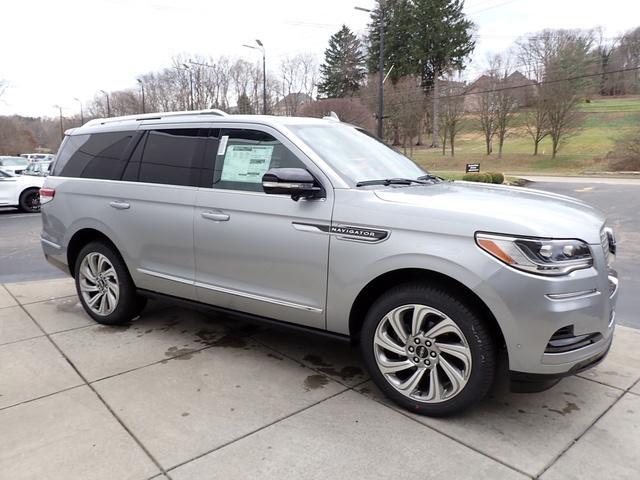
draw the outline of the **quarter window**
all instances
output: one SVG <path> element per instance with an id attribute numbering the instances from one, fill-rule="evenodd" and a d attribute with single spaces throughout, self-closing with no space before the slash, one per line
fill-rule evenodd
<path id="1" fill-rule="evenodd" d="M 254 191 L 262 191 L 262 177 L 270 168 L 305 168 L 304 164 L 286 147 L 279 141 L 269 134 L 261 131 L 245 129 L 225 129 L 221 133 L 217 151 L 208 150 L 207 155 L 215 165 L 213 175 L 213 188 Z"/>
<path id="2" fill-rule="evenodd" d="M 76 177 L 100 179 L 119 180 L 122 174 L 126 161 L 124 154 L 136 132 L 106 132 L 101 133 L 67 136 L 62 146 L 54 167 L 53 175 L 69 177 Z"/>

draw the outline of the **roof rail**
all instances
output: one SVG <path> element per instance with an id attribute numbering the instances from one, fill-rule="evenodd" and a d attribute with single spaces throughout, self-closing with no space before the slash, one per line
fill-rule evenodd
<path id="1" fill-rule="evenodd" d="M 158 119 L 173 117 L 186 116 L 208 115 L 221 116 L 228 116 L 227 113 L 219 109 L 207 109 L 205 110 L 182 111 L 172 112 L 161 112 L 132 115 L 93 119 L 83 125 L 85 126 L 89 126 L 128 121 L 138 121 Z"/>

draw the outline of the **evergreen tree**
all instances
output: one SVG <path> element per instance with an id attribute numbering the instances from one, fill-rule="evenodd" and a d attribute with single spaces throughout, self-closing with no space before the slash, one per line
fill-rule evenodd
<path id="1" fill-rule="evenodd" d="M 239 95 L 237 102 L 237 108 L 239 114 L 250 114 L 254 113 L 253 111 L 253 107 L 249 98 L 245 91 Z"/>
<path id="2" fill-rule="evenodd" d="M 365 76 L 365 56 L 362 51 L 361 43 L 353 32 L 344 24 L 341 29 L 330 38 L 329 46 L 325 51 L 325 62 L 320 66 L 321 81 L 318 85 L 318 94 L 331 98 L 339 98 L 352 95 L 359 89 Z"/>
<path id="3" fill-rule="evenodd" d="M 394 81 L 405 75 L 419 75 L 425 88 L 429 88 L 433 85 L 435 77 L 441 75 L 448 70 L 462 70 L 469 55 L 474 49 L 475 43 L 472 37 L 473 23 L 464 16 L 462 0 L 379 0 L 378 6 L 372 14 L 372 23 L 370 24 L 368 65 L 371 72 L 378 71 L 380 9 L 384 8 L 385 69 L 395 66 L 390 77 Z"/>

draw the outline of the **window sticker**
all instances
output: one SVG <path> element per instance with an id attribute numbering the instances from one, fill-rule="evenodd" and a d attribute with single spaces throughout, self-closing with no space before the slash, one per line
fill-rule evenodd
<path id="1" fill-rule="evenodd" d="M 217 154 L 218 155 L 224 155 L 229 137 L 230 136 L 226 135 L 221 138 L 218 149 Z"/>
<path id="2" fill-rule="evenodd" d="M 271 162 L 274 146 L 272 145 L 228 145 L 225 152 L 221 177 L 222 181 L 244 182 L 251 183 L 261 183 L 262 177 L 268 170 Z"/>

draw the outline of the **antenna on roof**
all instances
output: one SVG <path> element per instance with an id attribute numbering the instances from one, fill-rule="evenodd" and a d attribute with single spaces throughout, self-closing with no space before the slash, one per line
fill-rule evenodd
<path id="1" fill-rule="evenodd" d="M 323 117 L 324 120 L 328 120 L 340 122 L 340 120 L 338 116 L 334 111 L 330 111 L 329 115 Z"/>

